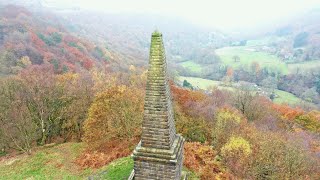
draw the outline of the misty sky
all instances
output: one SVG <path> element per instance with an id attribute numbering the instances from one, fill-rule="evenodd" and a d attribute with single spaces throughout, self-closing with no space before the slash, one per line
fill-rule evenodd
<path id="1" fill-rule="evenodd" d="M 83 9 L 101 11 L 115 13 L 150 13 L 183 18 L 195 24 L 227 30 L 239 28 L 249 28 L 253 26 L 268 24 L 278 21 L 282 21 L 287 19 L 290 17 L 314 8 L 320 8 L 320 0 L 45 0 L 50 4 L 61 7 L 79 7 Z"/>

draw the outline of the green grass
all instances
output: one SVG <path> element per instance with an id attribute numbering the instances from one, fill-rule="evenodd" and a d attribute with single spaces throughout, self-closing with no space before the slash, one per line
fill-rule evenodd
<path id="1" fill-rule="evenodd" d="M 0 179 L 35 179 L 39 180 L 46 179 L 84 179 L 93 172 L 89 169 L 85 170 L 79 170 L 73 162 L 80 152 L 83 147 L 81 143 L 65 143 L 57 146 L 45 148 L 41 149 L 29 156 L 27 155 L 24 156 L 22 155 L 16 157 L 17 160 L 10 164 L 4 163 L 0 165 Z"/>
<path id="2" fill-rule="evenodd" d="M 183 82 L 185 80 L 187 80 L 190 84 L 191 82 L 192 86 L 197 87 L 201 89 L 202 89 L 206 90 L 207 89 L 211 86 L 219 86 L 221 82 L 219 81 L 215 81 L 201 78 L 191 77 L 187 77 L 181 76 L 180 75 L 179 80 Z"/>
<path id="3" fill-rule="evenodd" d="M 277 56 L 268 54 L 269 53 L 262 52 L 258 52 L 248 46 L 243 46 L 245 47 L 229 47 L 221 48 L 216 50 L 217 55 L 221 58 L 222 63 L 225 65 L 230 66 L 236 69 L 242 66 L 246 68 L 250 68 L 252 63 L 255 62 L 259 63 L 260 67 L 262 68 L 266 67 L 269 71 L 276 72 L 280 72 L 283 74 L 287 74 L 288 72 L 288 68 L 286 64 L 287 63 L 282 62 Z M 240 60 L 236 62 L 235 62 L 233 58 L 235 56 L 239 56 Z"/>
<path id="4" fill-rule="evenodd" d="M 276 94 L 280 97 L 275 98 L 274 101 L 275 103 L 280 104 L 285 103 L 292 104 L 296 104 L 303 101 L 303 100 L 295 96 L 295 95 L 288 92 L 279 90 L 275 90 L 275 94 Z"/>
<path id="5" fill-rule="evenodd" d="M 102 170 L 95 175 L 93 176 L 90 176 L 94 178 L 95 179 L 116 180 L 127 180 L 130 174 L 133 169 L 133 159 L 130 157 L 125 157 L 116 160 L 112 162 L 106 166 L 102 168 Z"/>
<path id="6" fill-rule="evenodd" d="M 201 89 L 206 90 L 211 87 L 214 86 L 218 88 L 219 89 L 227 90 L 231 91 L 235 91 L 236 89 L 237 88 L 223 86 L 221 81 L 216 81 L 205 79 L 193 77 L 188 77 L 180 76 L 179 79 L 180 81 L 187 80 L 192 86 L 197 87 Z M 296 104 L 302 102 L 303 100 L 288 92 L 279 90 L 275 90 L 275 93 L 278 97 L 274 99 L 274 102 L 278 104 L 286 103 L 291 104 Z"/>
<path id="7" fill-rule="evenodd" d="M 198 73 L 201 72 L 202 68 L 202 67 L 201 65 L 196 63 L 192 61 L 186 61 L 179 64 L 185 68 L 189 69 L 190 71 Z"/>

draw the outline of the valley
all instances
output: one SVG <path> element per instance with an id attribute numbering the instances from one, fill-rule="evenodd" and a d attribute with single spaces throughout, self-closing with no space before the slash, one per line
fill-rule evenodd
<path id="1" fill-rule="evenodd" d="M 291 12 L 290 17 L 275 16 L 293 8 L 287 4 L 273 0 L 266 1 L 262 10 L 260 3 L 243 1 L 232 2 L 234 9 L 223 1 L 163 1 L 153 0 L 148 2 L 123 0 L 115 1 L 92 1 L 76 0 L 71 3 L 63 0 L 29 0 L 0 0 L 0 180 L 15 179 L 103 179 L 112 180 L 127 179 L 132 172 L 142 175 L 169 177 L 187 175 L 190 180 L 275 179 L 317 179 L 320 175 L 320 22 L 320 4 L 306 8 L 301 12 Z M 273 5 L 256 24 L 250 22 L 250 29 L 240 18 L 259 18 L 269 3 Z M 309 3 L 304 3 L 290 2 L 300 8 Z M 235 29 L 230 26 L 244 26 Z"/>

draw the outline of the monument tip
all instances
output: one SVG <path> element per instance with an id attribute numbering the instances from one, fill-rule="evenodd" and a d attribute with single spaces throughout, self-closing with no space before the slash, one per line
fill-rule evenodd
<path id="1" fill-rule="evenodd" d="M 152 37 L 158 37 L 162 36 L 162 33 L 160 32 L 156 29 L 152 34 Z"/>

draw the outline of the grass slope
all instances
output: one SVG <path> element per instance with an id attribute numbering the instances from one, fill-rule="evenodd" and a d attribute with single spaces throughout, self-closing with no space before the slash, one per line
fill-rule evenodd
<path id="1" fill-rule="evenodd" d="M 278 104 L 282 104 L 284 103 L 291 104 L 296 104 L 303 101 L 303 100 L 299 98 L 293 94 L 288 92 L 279 90 L 275 90 L 275 94 L 279 96 L 273 100 L 275 101 L 272 101 Z"/>
<path id="2" fill-rule="evenodd" d="M 116 180 L 127 180 L 132 170 L 134 165 L 133 161 L 131 157 L 125 157 L 116 160 L 112 162 L 108 165 L 104 167 L 103 167 L 101 171 L 95 175 L 91 176 L 90 177 L 94 179 Z"/>
<path id="3" fill-rule="evenodd" d="M 84 179 L 93 172 L 89 169 L 85 170 L 79 170 L 73 162 L 80 153 L 83 147 L 82 143 L 66 143 L 52 147 L 43 148 L 40 150 L 38 150 L 29 156 L 25 155 L 25 156 L 22 155 L 18 156 L 11 160 L 11 162 L 14 161 L 13 163 L 0 163 L 0 179 L 35 179 L 39 180 L 46 179 Z"/>

